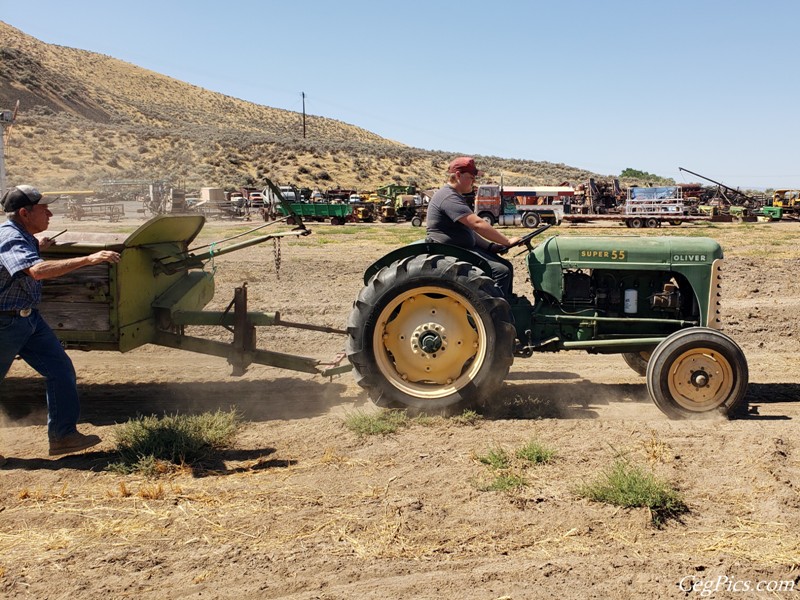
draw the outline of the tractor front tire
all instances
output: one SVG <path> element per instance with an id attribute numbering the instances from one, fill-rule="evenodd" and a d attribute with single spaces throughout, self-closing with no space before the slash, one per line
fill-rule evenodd
<path id="1" fill-rule="evenodd" d="M 484 404 L 501 386 L 513 361 L 515 330 L 509 305 L 491 278 L 469 263 L 444 255 L 417 255 L 394 263 L 378 272 L 362 290 L 355 302 L 347 323 L 347 352 L 357 383 L 366 390 L 375 404 L 389 408 L 405 408 L 429 414 L 451 414 L 468 407 Z"/>
<path id="2" fill-rule="evenodd" d="M 746 394 L 749 376 L 746 358 L 738 345 L 728 337 L 715 329 L 692 327 L 675 332 L 661 342 L 654 350 L 648 362 L 646 377 L 648 390 L 654 403 L 670 418 L 684 419 L 712 414 L 727 416 L 736 416 L 746 413 Z"/>

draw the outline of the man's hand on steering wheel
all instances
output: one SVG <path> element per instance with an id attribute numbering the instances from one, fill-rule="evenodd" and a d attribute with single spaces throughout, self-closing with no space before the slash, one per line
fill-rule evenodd
<path id="1" fill-rule="evenodd" d="M 509 249 L 522 245 L 530 246 L 530 243 L 532 239 L 549 228 L 552 225 L 548 224 L 545 224 L 523 236 L 514 238 L 511 239 L 512 243 L 506 248 Z"/>

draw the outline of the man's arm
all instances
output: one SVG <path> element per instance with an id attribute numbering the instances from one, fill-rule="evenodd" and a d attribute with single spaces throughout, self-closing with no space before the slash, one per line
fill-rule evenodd
<path id="1" fill-rule="evenodd" d="M 472 212 L 459 219 L 460 222 L 468 227 L 484 239 L 501 245 L 507 247 L 519 241 L 519 237 L 509 238 Z"/>
<path id="2" fill-rule="evenodd" d="M 35 280 L 41 280 L 54 278 L 64 275 L 82 267 L 106 262 L 111 263 L 118 263 L 120 259 L 119 253 L 108 250 L 103 250 L 87 256 L 58 260 L 42 261 L 26 269 L 25 272 Z"/>

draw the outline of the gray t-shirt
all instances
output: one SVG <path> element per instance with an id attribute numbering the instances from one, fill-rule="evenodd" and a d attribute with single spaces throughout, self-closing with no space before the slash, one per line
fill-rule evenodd
<path id="1" fill-rule="evenodd" d="M 450 244 L 469 249 L 476 247 L 475 235 L 471 229 L 457 220 L 473 212 L 467 203 L 466 199 L 449 185 L 445 186 L 435 192 L 429 203 L 427 211 L 427 239 L 437 242 Z"/>

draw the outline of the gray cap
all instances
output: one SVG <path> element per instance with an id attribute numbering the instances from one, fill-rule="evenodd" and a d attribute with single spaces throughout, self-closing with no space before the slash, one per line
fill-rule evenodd
<path id="1" fill-rule="evenodd" d="M 38 204 L 49 204 L 55 201 L 58 197 L 54 196 L 45 198 L 37 189 L 29 185 L 20 185 L 6 191 L 0 202 L 4 212 L 14 212 L 21 208 Z"/>

